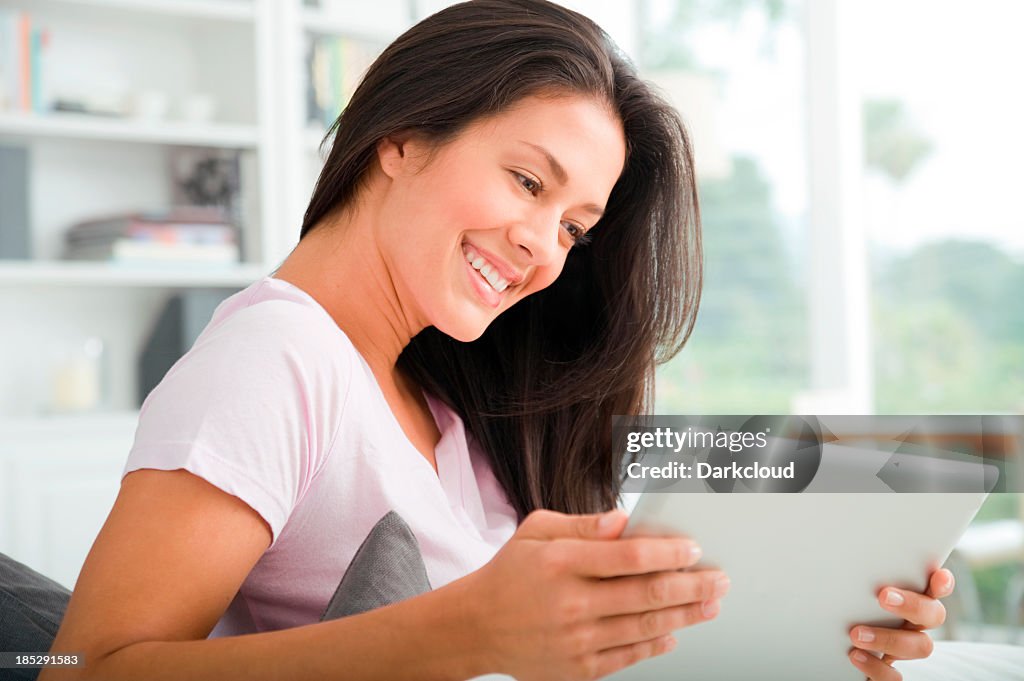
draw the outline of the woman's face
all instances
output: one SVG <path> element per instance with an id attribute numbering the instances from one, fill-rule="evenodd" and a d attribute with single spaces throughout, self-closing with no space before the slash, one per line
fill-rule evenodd
<path id="1" fill-rule="evenodd" d="M 414 139 L 381 141 L 378 150 L 382 170 L 390 179 L 380 211 L 378 241 L 405 315 L 414 328 L 431 325 L 462 342 L 477 339 L 497 316 L 526 296 L 550 285 L 559 275 L 570 249 L 598 220 L 625 162 L 625 140 L 620 121 L 602 104 L 586 97 L 528 98 L 507 111 L 469 126 L 458 138 L 437 149 L 427 163 L 428 146 Z"/>

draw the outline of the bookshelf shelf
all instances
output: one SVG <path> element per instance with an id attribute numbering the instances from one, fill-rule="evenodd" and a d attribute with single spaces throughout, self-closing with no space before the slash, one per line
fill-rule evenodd
<path id="1" fill-rule="evenodd" d="M 72 6 L 90 9 L 107 9 L 124 10 L 141 13 L 199 19 L 250 22 L 255 18 L 255 11 L 252 2 L 247 0 L 36 0 L 40 5 L 47 4 L 55 6 Z"/>
<path id="2" fill-rule="evenodd" d="M 120 118 L 108 118 L 82 114 L 58 113 L 42 115 L 28 113 L 4 112 L 0 114 L 0 137 L 51 137 L 137 143 L 247 149 L 257 148 L 258 142 L 258 132 L 256 126 L 222 124 L 208 124 L 200 125 L 169 121 L 148 121 Z"/>
<path id="3" fill-rule="evenodd" d="M 254 264 L 241 264 L 229 267 L 222 267 L 186 264 L 161 266 L 53 261 L 0 261 L 0 286 L 59 286 L 63 287 L 94 286 L 126 286 L 175 288 L 244 287 L 269 273 L 269 268 Z"/>

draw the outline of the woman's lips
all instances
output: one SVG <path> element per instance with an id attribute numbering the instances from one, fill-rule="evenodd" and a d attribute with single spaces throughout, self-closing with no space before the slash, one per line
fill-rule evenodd
<path id="1" fill-rule="evenodd" d="M 478 295 L 485 304 L 492 308 L 496 308 L 500 305 L 503 294 L 498 292 L 491 287 L 478 271 L 474 269 L 470 263 L 463 257 L 462 261 L 471 285 L 476 291 Z"/>

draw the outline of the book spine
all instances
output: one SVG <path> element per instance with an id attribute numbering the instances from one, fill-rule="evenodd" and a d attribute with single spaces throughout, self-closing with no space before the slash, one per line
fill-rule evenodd
<path id="1" fill-rule="evenodd" d="M 34 113 L 42 113 L 42 93 L 41 88 L 40 57 L 42 37 L 41 30 L 37 25 L 30 28 L 30 62 L 29 67 L 30 89 L 30 108 Z"/>
<path id="2" fill-rule="evenodd" d="M 39 28 L 39 35 L 37 59 L 34 71 L 35 84 L 34 99 L 37 113 L 47 113 L 52 107 L 48 77 L 50 73 L 50 46 L 52 38 L 51 31 L 46 28 Z"/>
<path id="3" fill-rule="evenodd" d="M 171 243 L 234 243 L 237 239 L 236 235 L 238 230 L 231 224 L 193 223 L 157 223 L 138 220 L 124 220 L 98 224 L 73 226 L 66 234 L 66 242 L 70 244 L 97 243 L 127 237 L 143 241 L 153 240 Z"/>
<path id="4" fill-rule="evenodd" d="M 18 100 L 18 109 L 26 112 L 31 110 L 31 93 L 30 89 L 31 79 L 31 34 L 31 18 L 26 12 L 20 12 L 18 18 Z"/>

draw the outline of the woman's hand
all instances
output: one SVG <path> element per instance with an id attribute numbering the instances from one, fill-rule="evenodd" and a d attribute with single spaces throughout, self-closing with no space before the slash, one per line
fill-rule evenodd
<path id="1" fill-rule="evenodd" d="M 939 599 L 950 595 L 954 588 L 954 576 L 948 569 L 938 569 L 930 575 L 928 590 L 924 594 L 888 587 L 879 590 L 878 599 L 883 608 L 906 621 L 900 630 L 859 625 L 851 629 L 850 636 L 855 647 L 850 654 L 851 663 L 871 679 L 877 681 L 899 681 L 903 676 L 890 665 L 893 660 L 915 659 L 928 657 L 933 651 L 933 640 L 922 630 L 938 627 L 945 621 L 946 611 Z M 881 659 L 863 651 L 883 652 Z"/>
<path id="2" fill-rule="evenodd" d="M 692 540 L 680 537 L 620 537 L 628 517 L 620 511 L 591 515 L 569 515 L 548 511 L 532 512 L 490 562 L 464 579 L 471 580 L 466 591 L 475 600 L 474 615 L 480 649 L 488 651 L 487 671 L 503 673 L 529 681 L 599 678 L 674 647 L 673 630 L 713 619 L 730 584 L 724 573 L 716 570 L 678 571 L 698 562 L 701 553 Z"/>

